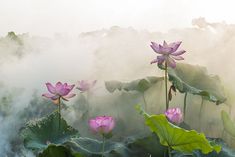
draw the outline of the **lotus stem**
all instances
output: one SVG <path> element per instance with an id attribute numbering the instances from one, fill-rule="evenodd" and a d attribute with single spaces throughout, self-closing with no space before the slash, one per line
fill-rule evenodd
<path id="1" fill-rule="evenodd" d="M 202 97 L 200 109 L 199 113 L 199 117 L 200 127 L 200 132 L 201 130 L 201 119 L 203 107 L 204 101 L 203 97 Z"/>
<path id="2" fill-rule="evenodd" d="M 59 129 L 60 131 L 61 119 L 61 104 L 60 97 L 58 101 L 58 105 L 59 119 Z"/>
<path id="3" fill-rule="evenodd" d="M 104 153 L 105 143 L 105 139 L 104 135 L 102 135 L 103 139 L 102 148 L 102 157 L 104 157 Z"/>
<path id="4" fill-rule="evenodd" d="M 87 91 L 86 95 L 87 109 L 87 114 L 89 117 L 90 106 L 89 101 L 89 96 L 90 98 L 89 94 L 90 96 L 89 91 Z"/>
<path id="5" fill-rule="evenodd" d="M 186 119 L 186 111 L 187 101 L 186 103 L 187 99 L 187 93 L 186 91 L 184 98 L 184 112 L 183 110 L 184 114 L 184 119 Z"/>
<path id="6" fill-rule="evenodd" d="M 171 157 L 171 149 L 168 145 L 168 157 Z"/>
<path id="7" fill-rule="evenodd" d="M 168 96 L 167 81 L 167 77 L 168 71 L 167 73 L 167 68 L 168 66 L 166 61 L 165 64 L 165 89 L 166 103 L 166 111 L 169 107 Z"/>

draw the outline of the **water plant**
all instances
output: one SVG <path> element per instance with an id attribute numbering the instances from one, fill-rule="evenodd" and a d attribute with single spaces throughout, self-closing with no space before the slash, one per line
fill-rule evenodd
<path id="1" fill-rule="evenodd" d="M 176 67 L 176 63 L 175 60 L 182 60 L 184 59 L 181 55 L 185 53 L 186 52 L 185 50 L 181 50 L 177 51 L 182 42 L 180 41 L 175 42 L 168 44 L 165 40 L 162 45 L 155 42 L 151 42 L 151 43 L 150 47 L 158 54 L 160 54 L 160 56 L 157 56 L 156 59 L 152 60 L 151 63 L 151 64 L 156 63 L 158 63 L 158 65 L 162 65 L 164 62 L 165 78 L 165 89 L 166 105 L 166 109 L 170 108 L 169 107 L 168 92 L 167 83 L 168 67 L 174 68 Z"/>
<path id="2" fill-rule="evenodd" d="M 95 133 L 97 133 L 101 135 L 103 140 L 102 151 L 102 157 L 104 156 L 105 140 L 106 139 L 108 139 L 112 137 L 112 131 L 115 126 L 115 121 L 113 117 L 109 116 L 99 116 L 93 119 L 90 119 L 89 122 L 90 129 Z"/>
<path id="3" fill-rule="evenodd" d="M 202 111 L 203 106 L 205 101 L 203 100 L 209 100 L 207 101 L 213 102 L 217 105 L 224 103 L 226 99 L 222 83 L 221 82 L 219 76 L 215 75 L 208 74 L 207 69 L 204 67 L 198 65 L 194 65 L 183 63 L 178 63 L 177 67 L 173 69 L 168 69 L 169 80 L 179 92 L 184 94 L 184 107 L 183 114 L 184 112 L 184 117 L 186 117 L 187 98 L 188 94 L 191 94 L 200 96 L 202 100 L 200 104 L 200 113 L 199 117 L 201 117 Z"/>
<path id="4" fill-rule="evenodd" d="M 46 86 L 49 92 L 50 93 L 45 93 L 41 95 L 43 96 L 50 99 L 54 102 L 54 104 L 58 105 L 59 121 L 59 128 L 60 130 L 61 114 L 61 99 L 67 101 L 68 101 L 68 99 L 73 97 L 77 94 L 71 93 L 70 93 L 74 87 L 76 85 L 69 85 L 66 83 L 62 84 L 61 82 L 57 82 L 55 86 L 54 86 L 50 83 L 46 83 Z"/>
<path id="5" fill-rule="evenodd" d="M 147 111 L 148 106 L 147 101 L 146 91 L 157 83 L 162 81 L 165 78 L 161 77 L 149 76 L 144 78 L 135 80 L 128 82 L 114 81 L 116 80 L 110 81 L 106 81 L 105 84 L 106 89 L 111 93 L 112 93 L 117 90 L 122 91 L 130 92 L 135 91 L 141 93 L 144 104 L 144 109 Z"/>
<path id="6" fill-rule="evenodd" d="M 90 81 L 86 80 L 81 80 L 76 84 L 78 84 L 76 88 L 77 89 L 82 93 L 80 94 L 86 93 L 86 103 L 87 107 L 86 105 L 87 108 L 86 115 L 89 116 L 90 107 L 90 103 L 89 102 L 91 89 L 94 87 L 97 82 L 97 80 Z"/>
<path id="7" fill-rule="evenodd" d="M 218 145 L 211 145 L 209 141 L 206 138 L 204 134 L 196 132 L 195 130 L 187 130 L 179 127 L 168 121 L 167 117 L 163 114 L 155 115 L 149 115 L 138 105 L 137 104 L 136 108 L 139 113 L 143 115 L 145 119 L 145 123 L 150 129 L 153 133 L 157 134 L 160 140 L 160 143 L 164 146 L 168 147 L 168 153 L 169 157 L 171 157 L 171 149 L 185 153 L 192 153 L 196 150 L 200 150 L 202 153 L 207 154 L 215 150 L 218 154 L 221 150 L 221 147 Z"/>

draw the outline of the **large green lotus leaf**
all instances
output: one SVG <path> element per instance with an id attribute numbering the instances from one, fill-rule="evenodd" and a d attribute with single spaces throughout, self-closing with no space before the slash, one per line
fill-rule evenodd
<path id="1" fill-rule="evenodd" d="M 223 111 L 221 111 L 221 115 L 223 123 L 224 128 L 226 132 L 230 134 L 231 136 L 235 137 L 235 125 L 233 121 L 231 119 L 227 112 Z"/>
<path id="2" fill-rule="evenodd" d="M 165 116 L 165 115 L 162 114 L 160 115 L 145 116 L 146 121 L 146 125 L 149 126 L 152 131 L 157 134 L 160 139 L 160 143 L 165 146 L 169 146 L 175 150 L 182 152 L 188 153 L 192 153 L 195 150 L 199 150 L 206 154 L 215 150 L 216 152 L 220 152 L 220 147 L 216 145 L 217 146 L 213 146 L 209 143 L 204 134 L 199 133 L 193 130 L 189 131 L 176 126 L 170 123 Z"/>
<path id="3" fill-rule="evenodd" d="M 85 157 L 83 156 L 82 155 L 78 153 L 74 154 L 70 149 L 62 145 L 57 145 L 59 146 L 52 144 L 48 146 L 43 152 L 39 153 L 38 157 Z"/>
<path id="4" fill-rule="evenodd" d="M 59 144 L 64 142 L 75 136 L 79 136 L 78 131 L 73 128 L 70 125 L 69 127 L 67 123 L 63 118 L 61 119 L 60 130 L 58 122 L 59 118 L 59 113 L 57 112 L 53 112 L 53 113 L 43 118 L 36 120 L 31 121 L 27 123 L 25 127 L 21 131 L 21 135 L 24 141 L 24 143 L 25 147 L 29 149 L 38 150 L 44 149 L 48 146 L 46 145 L 51 143 L 55 144 Z"/>
<path id="5" fill-rule="evenodd" d="M 175 69 L 169 68 L 168 72 L 169 78 L 169 79 L 178 90 L 183 93 L 187 92 L 195 95 L 199 95 L 203 97 L 205 99 L 216 103 L 217 105 L 222 103 L 226 101 L 226 100 L 223 87 L 220 80 L 218 76 L 215 76 L 209 75 L 206 68 L 201 66 L 198 66 L 187 64 L 178 63 L 176 68 Z"/>
<path id="6" fill-rule="evenodd" d="M 167 147 L 164 146 L 160 144 L 160 141 L 157 135 L 153 133 L 153 134 L 147 136 L 141 137 L 130 137 L 126 139 L 129 139 L 124 142 L 127 143 L 128 148 L 133 152 L 140 157 L 146 157 L 152 155 L 150 156 L 157 157 L 163 157 L 165 153 L 166 151 L 167 153 Z"/>
<path id="7" fill-rule="evenodd" d="M 136 80 L 129 82 L 125 83 L 127 82 L 113 81 L 107 81 L 105 82 L 105 86 L 108 91 L 112 93 L 113 92 L 116 90 L 134 91 L 143 92 L 150 88 L 150 87 L 158 82 L 163 80 L 165 78 L 161 77 L 157 77 L 151 76 L 152 77 L 148 77 L 141 79 Z"/>
<path id="8" fill-rule="evenodd" d="M 86 156 L 101 156 L 102 154 L 102 148 L 103 142 L 94 139 L 82 137 L 78 138 L 74 138 L 71 140 L 63 144 L 65 145 L 73 150 L 73 152 L 78 152 Z M 106 141 L 105 143 L 104 152 L 105 152 L 104 155 L 110 157 L 126 157 L 130 156 L 130 153 L 128 148 L 122 143 Z"/>
<path id="9" fill-rule="evenodd" d="M 192 153 L 194 154 L 185 154 L 181 152 L 178 152 L 176 151 L 172 153 L 173 155 L 171 156 L 176 157 L 234 157 L 235 155 L 235 151 L 227 146 L 225 142 L 222 140 L 218 138 L 216 139 L 209 139 L 210 142 L 218 145 L 221 145 L 222 149 L 218 154 L 216 151 L 213 151 L 207 154 L 204 154 L 197 150 Z"/>

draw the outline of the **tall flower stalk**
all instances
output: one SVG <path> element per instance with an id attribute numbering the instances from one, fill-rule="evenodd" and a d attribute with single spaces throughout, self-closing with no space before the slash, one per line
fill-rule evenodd
<path id="1" fill-rule="evenodd" d="M 106 136 L 102 135 L 102 143 L 103 141 L 102 146 L 102 157 L 104 157 L 105 144 L 105 137 Z"/>
<path id="2" fill-rule="evenodd" d="M 164 76 L 165 82 L 165 92 L 166 106 L 166 111 L 169 107 L 169 103 L 168 94 L 167 79 L 168 81 L 167 75 L 167 71 L 168 65 L 167 67 L 167 62 L 165 62 L 165 78 Z"/>
<path id="3" fill-rule="evenodd" d="M 151 64 L 158 63 L 158 65 L 162 65 L 164 62 L 165 64 L 164 68 L 165 72 L 165 89 L 166 105 L 166 109 L 170 108 L 169 107 L 168 92 L 167 94 L 168 89 L 167 84 L 167 80 L 168 68 L 174 68 L 176 67 L 176 63 L 175 60 L 182 60 L 184 59 L 181 55 L 185 53 L 186 52 L 185 50 L 181 50 L 177 51 L 177 50 L 181 44 L 181 41 L 175 42 L 168 44 L 167 43 L 165 40 L 162 45 L 160 44 L 154 43 L 156 42 L 151 42 L 151 43 L 150 47 L 158 54 L 160 54 L 160 56 L 157 56 L 153 61 L 152 59 Z"/>
<path id="4" fill-rule="evenodd" d="M 186 111 L 187 107 L 186 109 L 187 103 L 187 97 L 188 93 L 186 92 L 185 91 L 184 100 L 184 107 L 183 114 L 184 112 L 184 117 L 186 120 Z"/>
<path id="5" fill-rule="evenodd" d="M 61 123 L 61 99 L 66 100 L 64 101 L 68 101 L 68 99 L 73 97 L 76 95 L 72 93 L 70 93 L 74 87 L 76 85 L 69 85 L 66 83 L 62 84 L 61 82 L 57 82 L 55 86 L 54 86 L 50 83 L 46 83 L 46 86 L 49 92 L 50 93 L 45 93 L 41 95 L 53 101 L 53 103 L 57 105 L 58 107 L 59 118 L 58 123 L 59 129 L 60 131 Z"/>

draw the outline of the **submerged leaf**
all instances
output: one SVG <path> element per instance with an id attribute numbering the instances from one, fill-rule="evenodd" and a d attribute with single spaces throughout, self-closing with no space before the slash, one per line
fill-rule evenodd
<path id="1" fill-rule="evenodd" d="M 221 112 L 221 116 L 222 118 L 223 124 L 225 131 L 231 135 L 231 136 L 235 137 L 235 124 L 231 119 L 227 112 L 226 112 L 222 110 Z"/>
<path id="2" fill-rule="evenodd" d="M 169 68 L 168 73 L 169 77 L 169 81 L 171 81 L 174 86 L 182 93 L 189 93 L 202 96 L 203 98 L 212 102 L 215 102 L 217 105 L 225 102 L 226 100 L 222 84 L 218 76 L 215 76 L 209 75 L 205 67 L 198 66 L 187 64 L 178 63 L 176 68 L 174 69 Z"/>
<path id="3" fill-rule="evenodd" d="M 48 144 L 52 143 L 55 144 L 59 144 L 64 142 L 75 136 L 79 136 L 78 131 L 73 128 L 70 126 L 68 126 L 67 122 L 63 119 L 61 119 L 60 128 L 59 130 L 59 126 L 58 122 L 59 116 L 59 112 L 55 112 L 45 117 L 38 120 L 32 121 L 31 121 L 25 125 L 27 126 L 21 130 L 21 135 L 24 141 L 24 144 L 26 148 L 36 150 L 40 150 L 46 148 Z"/>
<path id="4" fill-rule="evenodd" d="M 162 77 L 155 77 L 151 76 L 153 77 L 148 77 L 141 79 L 136 80 L 126 83 L 125 83 L 118 81 L 107 81 L 105 82 L 105 86 L 108 91 L 112 93 L 113 92 L 116 90 L 134 91 L 143 92 L 150 88 L 153 85 L 160 81 L 161 81 L 165 79 Z"/>

